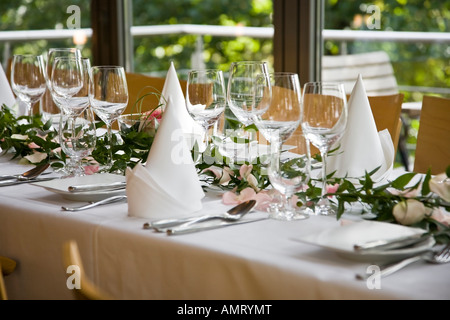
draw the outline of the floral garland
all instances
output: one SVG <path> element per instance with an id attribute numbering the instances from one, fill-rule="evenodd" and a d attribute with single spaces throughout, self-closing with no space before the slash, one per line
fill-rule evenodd
<path id="1" fill-rule="evenodd" d="M 356 183 L 346 178 L 329 177 L 327 189 L 329 198 L 338 208 L 337 219 L 340 219 L 346 208 L 358 204 L 363 208 L 359 212 L 368 219 L 419 227 L 433 234 L 438 243 L 450 243 L 450 167 L 444 173 L 432 177 L 430 172 L 424 175 L 413 173 L 406 173 L 381 185 L 376 185 L 371 177 L 376 170 L 367 174 Z M 203 157 L 204 161 L 195 161 L 199 177 L 207 184 L 225 191 L 222 199 L 225 204 L 234 204 L 250 199 L 257 199 L 257 208 L 264 211 L 275 201 L 280 201 L 281 195 L 272 188 L 266 172 L 266 159 L 259 157 L 250 163 L 246 162 L 239 165 L 230 165 L 230 159 L 221 155 L 217 147 L 212 144 L 202 155 L 194 148 L 192 152 L 194 157 Z M 35 164 L 50 162 L 54 168 L 64 166 L 66 157 L 56 141 L 57 133 L 51 129 L 51 122 L 43 123 L 41 116 L 37 115 L 31 117 L 23 116 L 16 118 L 4 104 L 0 112 L 0 144 L 3 154 L 13 149 L 13 158 L 20 158 Z M 146 159 L 161 118 L 160 106 L 139 116 L 139 120 L 121 132 L 119 137 L 123 143 L 115 143 L 113 151 L 115 163 L 113 170 L 124 169 Z M 297 192 L 293 200 L 298 206 L 305 205 L 313 210 L 321 195 L 320 180 L 311 179 L 306 188 Z M 102 163 L 106 148 L 104 138 L 99 137 L 92 156 L 96 162 Z M 98 128 L 104 124 L 99 122 Z M 411 186 L 411 182 L 418 180 Z"/>
<path id="2" fill-rule="evenodd" d="M 438 243 L 450 243 L 450 165 L 446 172 L 432 177 L 430 172 L 424 175 L 410 172 L 377 186 L 371 177 L 378 170 L 376 169 L 354 182 L 354 179 L 341 178 L 328 176 L 327 195 L 338 209 L 337 219 L 340 219 L 348 207 L 361 207 L 360 212 L 367 219 L 387 222 L 422 228 L 433 234 Z M 270 187 L 269 177 L 265 174 L 265 159 L 258 158 L 250 163 L 245 163 L 235 167 L 227 165 L 230 160 L 222 156 L 215 146 L 211 149 L 206 151 L 206 157 L 211 156 L 221 160 L 209 165 L 213 161 L 205 161 L 197 165 L 199 174 L 205 177 L 204 181 L 211 185 L 226 191 L 223 195 L 223 203 L 228 204 L 235 204 L 252 199 L 257 200 L 257 208 L 264 211 L 275 201 L 280 201 L 281 194 Z M 299 190 L 293 200 L 297 206 L 305 205 L 313 211 L 321 197 L 321 187 L 322 181 L 318 179 L 310 179 L 306 188 Z M 314 159 L 320 161 L 320 155 Z M 294 161 L 291 166 L 296 166 Z"/>

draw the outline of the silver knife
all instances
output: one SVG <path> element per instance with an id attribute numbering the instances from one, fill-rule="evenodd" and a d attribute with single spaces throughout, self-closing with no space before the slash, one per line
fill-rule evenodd
<path id="1" fill-rule="evenodd" d="M 159 232 L 166 232 L 168 236 L 169 235 L 178 235 L 185 234 L 202 231 L 210 230 L 225 227 L 234 225 L 260 221 L 269 219 L 266 216 L 265 218 L 261 218 L 249 220 L 243 220 L 235 222 L 221 222 L 220 224 L 216 224 L 207 226 L 200 227 L 202 226 L 194 226 L 184 227 L 182 226 L 174 228 L 164 229 L 158 229 Z"/>
<path id="2" fill-rule="evenodd" d="M 17 179 L 11 180 L 13 179 L 9 180 L 0 181 L 0 187 L 5 186 L 9 186 L 27 183 L 31 183 L 45 181 L 56 179 L 59 179 L 59 177 L 48 177 L 46 178 L 36 178 L 28 180 L 15 180 Z"/>
<path id="3" fill-rule="evenodd" d="M 427 240 L 433 235 L 429 234 L 425 235 L 419 234 L 415 234 L 417 235 L 412 235 L 393 239 L 387 240 L 376 240 L 354 245 L 354 250 L 361 252 L 365 251 L 384 250 L 400 249 L 405 247 L 414 245 Z"/>
<path id="4" fill-rule="evenodd" d="M 107 190 L 111 190 L 122 189 L 126 187 L 126 182 L 124 181 L 122 182 L 115 182 L 103 184 L 82 185 L 69 186 L 68 189 L 69 192 L 81 192 L 92 191 Z"/>

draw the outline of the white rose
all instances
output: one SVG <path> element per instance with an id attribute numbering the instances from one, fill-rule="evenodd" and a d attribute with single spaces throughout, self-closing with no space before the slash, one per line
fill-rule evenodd
<path id="1" fill-rule="evenodd" d="M 430 180 L 429 186 L 432 192 L 438 195 L 443 199 L 448 202 L 450 202 L 450 180 L 445 173 L 443 173 L 436 176 Z"/>
<path id="2" fill-rule="evenodd" d="M 413 199 L 407 199 L 406 201 L 402 201 L 396 204 L 393 209 L 393 214 L 397 222 L 403 225 L 411 225 L 420 222 L 426 215 L 430 215 L 433 209 L 425 207 L 423 203 L 417 200 Z"/>

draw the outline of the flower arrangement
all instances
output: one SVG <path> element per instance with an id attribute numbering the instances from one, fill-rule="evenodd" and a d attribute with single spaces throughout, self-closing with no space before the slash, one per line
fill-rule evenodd
<path id="1" fill-rule="evenodd" d="M 140 95 L 132 107 L 133 112 L 129 114 L 120 116 L 118 120 L 119 126 L 119 130 L 118 135 L 113 135 L 112 147 L 113 161 L 113 165 L 110 170 L 112 172 L 125 172 L 127 167 L 133 168 L 138 162 L 145 162 L 152 144 L 161 120 L 163 112 L 163 104 L 159 104 L 153 109 L 146 111 L 142 111 L 145 106 L 145 98 L 150 97 L 155 97 L 159 101 L 162 96 L 154 87 L 145 87 L 140 91 L 150 90 L 150 91 Z M 105 157 L 108 144 L 99 136 L 95 150 L 92 153 L 93 158 L 101 164 L 106 163 L 107 158 Z"/>
<path id="2" fill-rule="evenodd" d="M 371 177 L 377 170 L 367 173 L 362 179 L 356 179 L 333 177 L 333 173 L 328 178 L 327 195 L 338 208 L 337 219 L 340 219 L 346 210 L 358 208 L 359 213 L 367 219 L 399 224 L 422 228 L 433 234 L 437 241 L 443 243 L 450 243 L 450 165 L 444 173 L 432 177 L 430 172 L 424 175 L 408 172 L 392 180 L 381 183 L 375 183 Z M 254 198 L 257 202 L 257 209 L 266 210 L 272 202 L 279 200 L 281 196 L 278 192 L 271 188 L 268 177 L 265 173 L 265 164 L 267 159 L 258 158 L 252 162 L 233 167 L 227 165 L 230 161 L 221 155 L 217 149 L 207 150 L 208 154 L 220 160 L 208 165 L 211 161 L 207 161 L 197 164 L 197 169 L 205 182 L 226 191 L 223 195 L 222 201 L 226 204 L 236 204 Z M 307 205 L 312 211 L 320 199 L 322 181 L 318 179 L 310 179 L 306 188 L 297 192 L 293 200 L 297 206 Z M 320 155 L 314 158 L 320 162 Z M 291 165 L 295 168 L 295 158 Z"/>

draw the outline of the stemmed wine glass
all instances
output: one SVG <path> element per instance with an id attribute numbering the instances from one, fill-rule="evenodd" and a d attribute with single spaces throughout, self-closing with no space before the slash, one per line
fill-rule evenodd
<path id="1" fill-rule="evenodd" d="M 282 145 L 299 127 L 301 119 L 301 89 L 298 74 L 283 72 L 269 73 L 270 90 L 267 88 L 265 75 L 256 78 L 256 94 L 261 97 L 257 106 L 256 104 L 253 120 L 260 132 L 270 144 L 270 157 L 268 169 L 269 179 L 273 187 L 284 195 L 284 201 L 281 207 L 271 213 L 271 217 L 281 220 L 293 220 L 306 219 L 308 216 L 306 207 L 298 208 L 292 205 L 292 198 L 296 192 L 306 185 L 310 178 L 309 165 L 309 146 L 303 137 L 297 141 L 297 153 L 291 158 L 285 157 L 282 153 Z"/>
<path id="2" fill-rule="evenodd" d="M 80 106 L 71 103 L 72 98 L 81 90 L 86 83 L 85 80 L 85 73 L 83 64 L 79 58 L 63 57 L 57 57 L 54 63 L 52 71 L 51 84 L 54 100 L 58 102 L 58 104 L 63 112 L 74 115 L 75 116 L 86 108 L 87 104 L 83 104 Z"/>
<path id="3" fill-rule="evenodd" d="M 58 57 L 81 58 L 81 53 L 79 49 L 75 48 L 50 48 L 47 54 L 46 71 L 47 90 L 41 100 L 41 111 L 44 121 L 52 120 L 52 127 L 58 132 L 58 123 L 60 118 L 61 106 L 59 105 L 59 101 L 53 98 L 53 93 L 51 81 L 54 62 Z"/>
<path id="4" fill-rule="evenodd" d="M 268 67 L 266 62 L 258 61 L 240 61 L 234 62 L 230 65 L 227 93 L 227 99 L 229 107 L 236 117 L 243 125 L 239 130 L 239 134 L 244 141 L 248 141 L 247 150 L 244 151 L 250 156 L 250 161 L 253 154 L 253 145 L 256 140 L 256 131 L 251 129 L 245 131 L 245 128 L 253 124 L 253 119 L 257 114 L 263 111 L 257 107 L 263 97 L 258 94 L 263 91 L 256 91 L 256 79 L 261 75 L 265 81 L 267 88 L 270 92 L 270 82 L 268 78 Z"/>
<path id="5" fill-rule="evenodd" d="M 306 138 L 315 146 L 319 149 L 322 160 L 322 195 L 316 207 L 315 213 L 322 215 L 333 215 L 337 212 L 329 200 L 326 195 L 327 175 L 326 163 L 328 151 L 335 143 L 339 141 L 345 130 L 347 125 L 347 115 L 348 115 L 346 94 L 343 84 L 339 83 L 315 82 L 305 83 L 302 98 L 302 108 L 303 112 L 301 125 Z"/>
<path id="6" fill-rule="evenodd" d="M 128 102 L 128 89 L 125 71 L 123 67 L 119 66 L 95 66 L 91 68 L 91 76 L 92 80 L 90 86 L 89 95 L 91 106 L 96 115 L 104 122 L 107 128 L 107 142 L 108 152 L 106 164 L 103 170 L 109 172 L 113 165 L 112 142 L 112 123 L 122 114 L 126 107 Z"/>
<path id="7" fill-rule="evenodd" d="M 226 104 L 226 91 L 224 81 L 223 73 L 221 70 L 213 69 L 207 69 L 205 70 L 191 70 L 188 74 L 186 93 L 186 104 L 187 110 L 191 117 L 201 125 L 205 130 L 203 142 L 205 150 L 208 147 L 210 140 L 209 130 L 218 120 L 225 110 Z"/>
<path id="8" fill-rule="evenodd" d="M 81 176 L 85 175 L 82 165 L 82 159 L 91 154 L 95 147 L 96 143 L 96 130 L 94 114 L 91 108 L 88 106 L 81 111 L 75 114 L 75 115 L 63 112 L 60 113 L 59 129 L 60 143 L 62 149 L 66 155 L 70 157 L 71 161 L 71 165 L 70 168 L 66 168 L 65 177 L 77 176 Z"/>
<path id="9" fill-rule="evenodd" d="M 14 55 L 12 62 L 11 73 L 11 85 L 14 92 L 26 106 L 27 116 L 33 116 L 33 106 L 44 94 L 46 90 L 46 82 L 44 72 L 44 61 L 42 55 Z"/>

